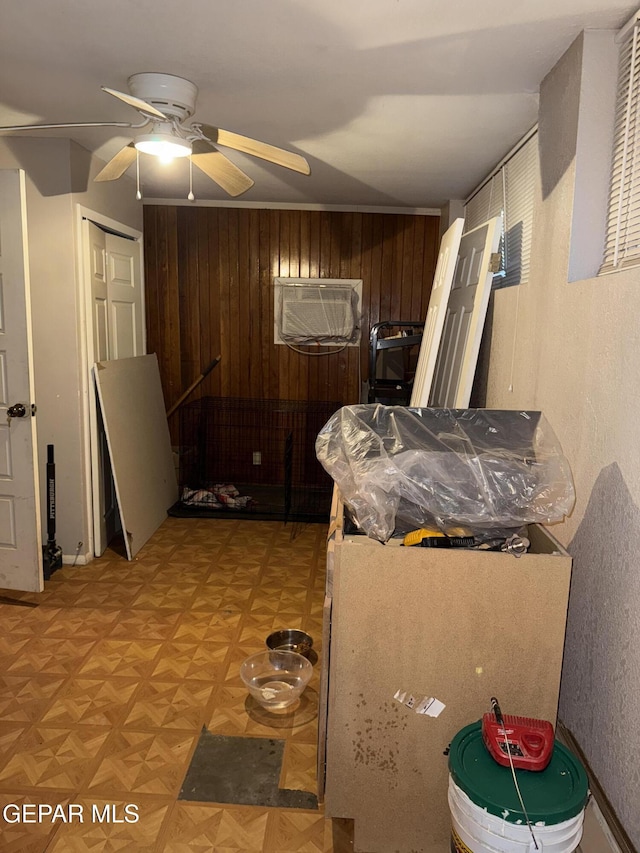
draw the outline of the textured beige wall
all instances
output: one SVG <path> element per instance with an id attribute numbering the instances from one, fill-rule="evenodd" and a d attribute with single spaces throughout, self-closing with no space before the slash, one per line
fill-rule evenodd
<path id="1" fill-rule="evenodd" d="M 636 847 L 640 845 L 640 593 L 640 323 L 636 312 L 640 293 L 640 269 L 568 283 L 570 245 L 581 237 L 571 231 L 576 170 L 579 107 L 589 75 L 584 75 L 591 43 L 587 34 L 576 41 L 541 86 L 540 135 L 542 190 L 536 208 L 531 279 L 526 285 L 496 292 L 493 297 L 486 403 L 487 407 L 541 409 L 549 419 L 572 466 L 578 502 L 570 519 L 552 529 L 574 558 L 560 707 L 560 716 L 576 737 Z"/>
<path id="2" fill-rule="evenodd" d="M 85 150 L 65 139 L 3 138 L 0 142 L 0 168 L 22 168 L 26 171 L 27 207 L 36 401 L 43 535 L 46 540 L 46 512 L 44 471 L 47 443 L 55 444 L 56 462 L 57 520 L 56 539 L 66 555 L 75 555 L 78 542 L 84 542 L 79 553 L 84 554 L 88 546 L 90 521 L 87 508 L 86 477 L 82 444 L 85 429 L 80 372 L 83 368 L 80 353 L 82 305 L 80 284 L 77 272 L 76 202 L 132 227 L 142 228 L 142 210 L 134 197 L 135 189 L 128 179 L 111 186 L 92 185 L 90 180 L 102 165 Z"/>

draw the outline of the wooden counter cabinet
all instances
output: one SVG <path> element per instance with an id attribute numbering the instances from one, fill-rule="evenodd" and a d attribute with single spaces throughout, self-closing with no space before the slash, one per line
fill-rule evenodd
<path id="1" fill-rule="evenodd" d="M 533 524 L 529 529 L 530 552 L 518 558 L 507 553 L 452 549 L 404 548 L 397 539 L 383 545 L 363 535 L 343 535 L 343 506 L 336 490 L 330 525 L 324 638 L 326 659 L 322 675 L 319 726 L 319 789 L 324 792 L 326 816 L 354 819 L 355 850 L 373 853 L 449 853 L 450 826 L 447 799 L 448 765 L 445 750 L 457 731 L 489 710 L 490 696 L 498 696 L 504 713 L 556 720 L 572 558 L 546 529 Z M 440 699 L 446 706 L 438 718 L 418 714 L 393 698 L 397 691 Z"/>

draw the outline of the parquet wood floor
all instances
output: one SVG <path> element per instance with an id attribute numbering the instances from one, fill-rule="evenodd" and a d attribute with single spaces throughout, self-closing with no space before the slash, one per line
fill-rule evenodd
<path id="1" fill-rule="evenodd" d="M 322 525 L 303 526 L 292 541 L 291 528 L 276 522 L 168 518 L 131 563 L 111 550 L 85 567 L 66 566 L 54 573 L 41 595 L 6 593 L 39 604 L 34 609 L 0 604 L 0 846 L 2 853 L 250 853 L 345 853 L 353 849 L 350 822 L 325 819 L 322 809 L 312 811 L 178 801 L 178 794 L 203 726 L 214 734 L 285 739 L 280 787 L 317 792 L 315 775 L 319 665 L 294 714 L 269 715 L 252 702 L 238 675 L 243 658 L 264 648 L 265 637 L 276 628 L 299 627 L 310 633 L 321 656 L 326 528 Z M 58 811 L 38 819 L 37 804 Z M 29 821 L 11 822 L 19 814 Z"/>

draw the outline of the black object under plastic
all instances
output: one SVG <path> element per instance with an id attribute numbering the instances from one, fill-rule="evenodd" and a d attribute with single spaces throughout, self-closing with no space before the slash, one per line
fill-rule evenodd
<path id="1" fill-rule="evenodd" d="M 453 537 L 442 536 L 438 537 L 424 537 L 417 545 L 421 547 L 440 548 L 450 548 L 454 547 L 469 548 L 473 547 L 475 543 L 474 537 Z"/>

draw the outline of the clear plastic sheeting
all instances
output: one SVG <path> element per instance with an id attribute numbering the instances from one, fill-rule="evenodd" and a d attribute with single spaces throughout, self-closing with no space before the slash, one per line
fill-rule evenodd
<path id="1" fill-rule="evenodd" d="M 376 404 L 345 406 L 335 413 L 320 431 L 316 443 L 316 456 L 338 486 L 359 527 L 370 537 L 386 542 L 398 527 L 405 530 L 432 525 L 447 533 L 462 525 L 482 540 L 488 540 L 500 530 L 500 535 L 529 523 L 557 523 L 572 511 L 575 500 L 572 472 L 552 428 L 540 412 L 477 409 L 459 410 L 426 408 L 413 409 Z"/>
<path id="2" fill-rule="evenodd" d="M 281 340 L 287 343 L 308 344 L 312 343 L 329 345 L 334 344 L 347 344 L 357 341 L 359 336 L 358 297 L 353 287 L 346 285 L 310 285 L 291 284 L 278 286 L 276 318 L 277 333 Z"/>

